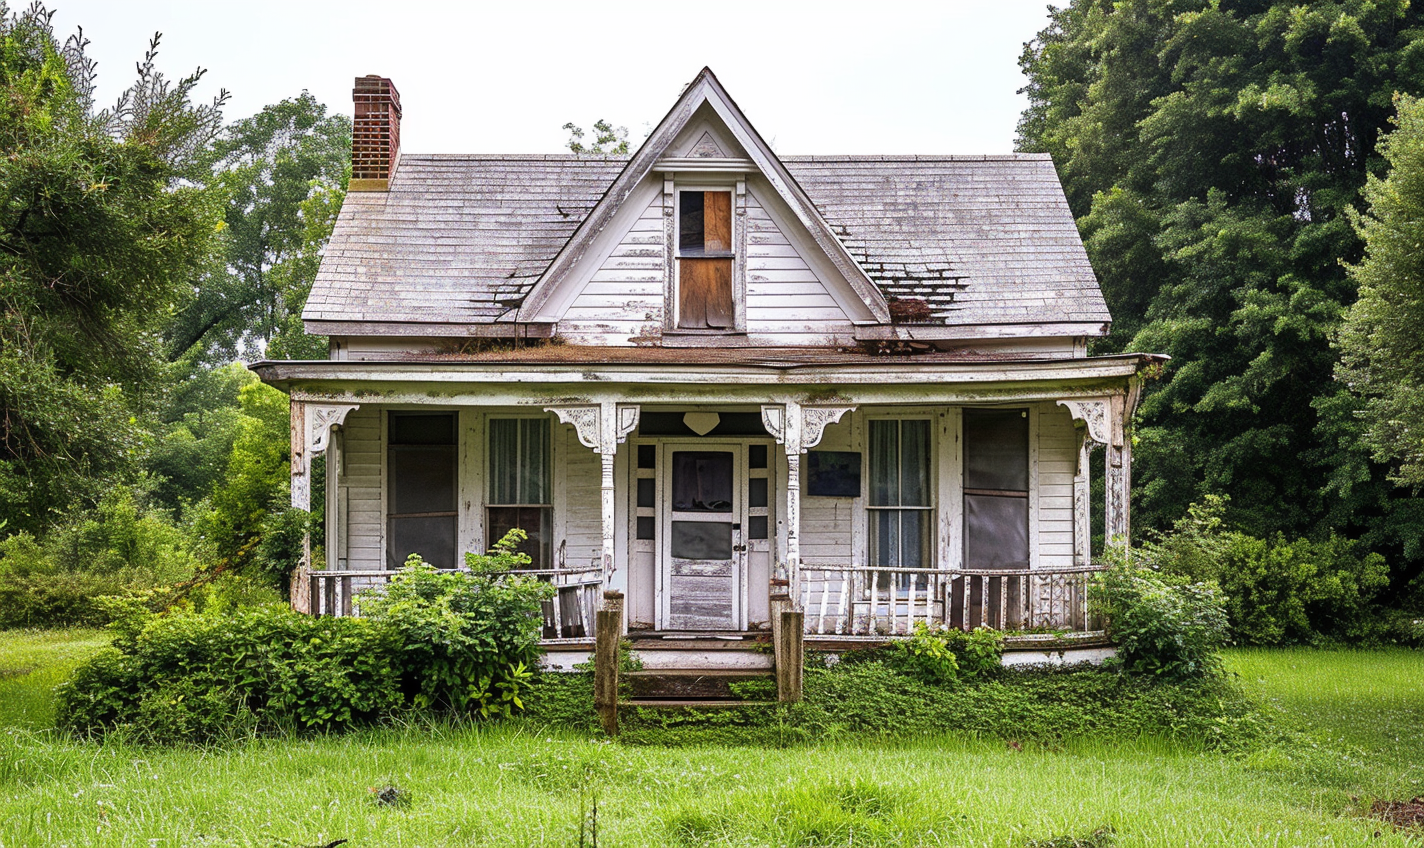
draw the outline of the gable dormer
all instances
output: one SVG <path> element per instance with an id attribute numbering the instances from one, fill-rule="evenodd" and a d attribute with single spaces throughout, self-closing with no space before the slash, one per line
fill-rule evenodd
<path id="1" fill-rule="evenodd" d="M 557 334 L 577 342 L 607 344 L 701 344 L 714 335 L 723 344 L 840 344 L 854 341 L 856 327 L 889 320 L 883 297 L 709 71 L 704 69 L 637 153 L 525 299 L 519 320 L 557 325 Z"/>

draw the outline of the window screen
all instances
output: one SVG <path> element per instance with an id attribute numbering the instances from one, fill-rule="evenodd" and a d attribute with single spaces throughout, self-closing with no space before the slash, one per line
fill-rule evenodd
<path id="1" fill-rule="evenodd" d="M 489 445 L 489 489 L 487 509 L 487 547 L 499 540 L 511 529 L 520 528 L 529 536 L 519 550 L 531 556 L 533 568 L 548 568 L 551 564 L 551 450 L 549 421 L 545 418 L 519 418 L 515 419 L 490 419 L 488 423 Z"/>
<path id="2" fill-rule="evenodd" d="M 1028 449 L 1029 423 L 1025 409 L 985 410 L 965 409 L 963 416 L 965 548 L 965 568 L 982 570 L 1028 568 Z"/>
<path id="3" fill-rule="evenodd" d="M 453 568 L 457 563 L 457 459 L 455 413 L 391 413 L 388 419 L 388 527 L 387 560 L 389 568 L 400 568 L 410 553 L 417 553 L 437 568 Z"/>
<path id="4" fill-rule="evenodd" d="M 734 307 L 732 291 L 733 259 L 731 193 L 726 191 L 680 191 L 679 197 L 678 260 L 679 264 L 678 327 L 682 329 L 732 329 L 734 322 Z"/>
<path id="5" fill-rule="evenodd" d="M 870 420 L 869 425 L 869 489 L 870 551 L 871 565 L 889 568 L 929 568 L 932 564 L 930 554 L 930 529 L 932 518 L 929 471 L 930 441 L 930 422 L 926 420 Z"/>

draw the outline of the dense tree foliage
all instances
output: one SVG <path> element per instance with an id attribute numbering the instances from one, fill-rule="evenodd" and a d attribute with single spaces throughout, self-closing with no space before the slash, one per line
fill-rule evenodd
<path id="1" fill-rule="evenodd" d="M 1379 461 L 1397 463 L 1397 481 L 1416 489 L 1424 485 L 1424 103 L 1412 96 L 1399 97 L 1397 127 L 1380 147 L 1391 167 L 1387 179 L 1371 176 L 1365 190 L 1369 213 L 1355 217 L 1356 228 L 1366 244 L 1367 257 L 1349 270 L 1359 285 L 1359 298 L 1349 311 L 1341 337 L 1343 361 L 1337 375 L 1367 399 L 1361 414 L 1368 425 L 1363 438 Z"/>
<path id="2" fill-rule="evenodd" d="M 292 358 L 323 358 L 326 354 L 325 340 L 304 336 L 299 317 L 319 264 L 319 252 L 330 234 L 350 175 L 351 121 L 344 115 L 328 115 L 326 107 L 307 92 L 267 107 L 254 116 L 231 123 L 210 152 L 216 179 L 226 193 L 224 252 L 199 282 L 195 295 L 169 328 L 170 356 L 220 364 L 239 356 L 250 359 L 264 356 L 270 343 L 276 355 Z"/>
<path id="3" fill-rule="evenodd" d="M 1337 355 L 1330 342 L 1357 288 L 1343 265 L 1362 256 L 1346 210 L 1360 201 L 1367 174 L 1381 167 L 1377 145 L 1390 117 L 1394 93 L 1424 90 L 1424 9 L 1401 0 L 1076 0 L 1060 10 L 1023 54 L 1030 104 L 1020 123 L 1020 148 L 1052 153 L 1115 317 L 1115 332 L 1097 352 L 1131 349 L 1171 354 L 1164 378 L 1148 387 L 1137 426 L 1135 517 L 1140 526 L 1165 528 L 1208 493 L 1230 494 L 1229 522 L 1254 536 L 1346 533 L 1389 555 L 1400 582 L 1418 570 L 1424 514 L 1419 501 L 1393 486 L 1360 437 L 1359 403 L 1332 375 Z"/>
<path id="4" fill-rule="evenodd" d="M 0 5 L 0 504 L 9 531 L 39 527 L 77 499 L 90 501 L 132 469 L 144 441 L 142 425 L 158 394 L 154 385 L 161 368 L 159 326 L 207 256 L 221 213 L 212 191 L 204 187 L 200 153 L 219 128 L 222 98 L 204 107 L 189 99 L 202 71 L 172 83 L 155 69 L 156 40 L 138 70 L 138 79 L 113 108 L 95 111 L 92 101 L 94 71 L 78 36 L 60 46 L 42 6 L 13 14 Z"/>

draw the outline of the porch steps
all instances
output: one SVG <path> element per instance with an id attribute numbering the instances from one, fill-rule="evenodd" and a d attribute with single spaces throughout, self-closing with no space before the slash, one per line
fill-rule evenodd
<path id="1" fill-rule="evenodd" d="M 726 701 L 733 705 L 750 703 L 739 699 L 733 690 L 733 685 L 760 681 L 771 685 L 774 692 L 775 679 L 773 675 L 760 669 L 706 668 L 659 668 L 631 672 L 626 675 L 634 701 L 642 702 L 713 703 Z"/>

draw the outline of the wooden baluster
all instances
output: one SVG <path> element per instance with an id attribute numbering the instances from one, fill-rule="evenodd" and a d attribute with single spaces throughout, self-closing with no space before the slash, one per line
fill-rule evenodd
<path id="1" fill-rule="evenodd" d="M 341 577 L 342 615 L 349 617 L 352 615 L 352 579 L 349 575 Z"/>
<path id="2" fill-rule="evenodd" d="M 869 584 L 868 635 L 878 635 L 878 614 L 877 606 L 878 602 L 877 595 L 878 571 L 871 571 L 868 575 Z"/>
<path id="3" fill-rule="evenodd" d="M 817 635 L 825 633 L 825 626 L 826 614 L 829 601 L 829 595 L 831 582 L 829 570 L 822 573 L 822 588 L 819 612 L 817 616 L 817 626 L 816 631 Z"/>
<path id="4" fill-rule="evenodd" d="M 846 625 L 846 607 L 851 589 L 851 572 L 842 572 L 842 575 L 836 620 L 836 635 L 842 634 Z M 853 603 L 851 608 L 853 616 Z M 850 626 L 853 628 L 853 621 Z"/>

